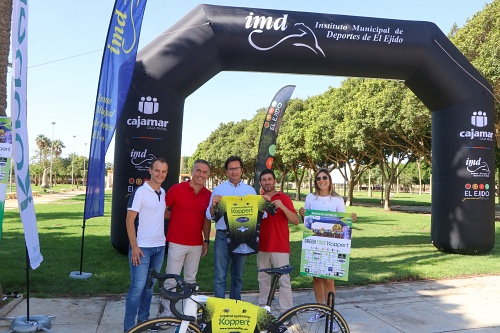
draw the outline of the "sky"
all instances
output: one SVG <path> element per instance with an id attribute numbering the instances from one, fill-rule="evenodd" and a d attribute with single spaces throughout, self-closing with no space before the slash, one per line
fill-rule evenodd
<path id="1" fill-rule="evenodd" d="M 28 28 L 28 77 L 27 90 L 29 143 L 31 156 L 36 148 L 35 139 L 40 133 L 51 139 L 60 139 L 65 145 L 62 156 L 66 157 L 72 153 L 88 156 L 98 81 L 104 43 L 114 3 L 114 0 L 89 0 L 83 1 L 45 0 L 41 1 L 29 1 Z M 338 87 L 344 78 L 324 76 L 261 73 L 221 72 L 186 99 L 184 110 L 183 138 L 181 151 L 183 156 L 192 156 L 200 142 L 204 141 L 222 123 L 252 118 L 257 110 L 263 107 L 267 108 L 274 95 L 281 87 L 291 84 L 297 86 L 292 97 L 304 99 L 325 92 L 330 87 Z M 349 1 L 331 0 L 279 0 L 215 0 L 209 4 L 229 6 L 263 8 L 345 15 L 434 22 L 446 35 L 455 22 L 460 28 L 490 0 L 406 0 L 353 0 Z M 189 0 L 180 1 L 148 0 L 144 16 L 139 45 L 139 50 L 179 20 L 198 4 L 207 3 Z M 106 155 L 106 161 L 113 162 L 115 144 L 113 139 Z M 7 115 L 11 116 L 10 107 L 10 72 L 8 80 L 8 100 Z"/>

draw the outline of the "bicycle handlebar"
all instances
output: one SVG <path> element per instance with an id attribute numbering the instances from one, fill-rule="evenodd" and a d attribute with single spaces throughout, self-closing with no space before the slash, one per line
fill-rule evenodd
<path id="1" fill-rule="evenodd" d="M 178 318 L 182 320 L 193 322 L 197 319 L 193 316 L 188 316 L 183 314 L 179 312 L 175 306 L 178 301 L 182 299 L 186 299 L 190 297 L 193 293 L 192 289 L 179 275 L 175 274 L 161 274 L 155 271 L 155 269 L 150 269 L 148 277 L 148 285 L 150 289 L 153 284 L 153 278 L 158 280 L 159 282 L 163 282 L 167 279 L 174 279 L 177 285 L 176 289 L 181 289 L 177 291 L 172 291 L 168 290 L 163 287 L 160 288 L 160 292 L 162 296 L 170 301 L 170 309 L 173 314 Z"/>

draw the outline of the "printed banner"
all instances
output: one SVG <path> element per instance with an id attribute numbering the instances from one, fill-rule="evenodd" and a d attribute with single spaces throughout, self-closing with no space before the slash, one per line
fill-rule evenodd
<path id="1" fill-rule="evenodd" d="M 352 223 L 351 214 L 316 210 L 306 210 L 304 218 L 304 225 L 305 227 L 303 235 L 300 270 L 300 275 L 334 279 L 348 281 L 351 243 Z"/>
<path id="2" fill-rule="evenodd" d="M 274 214 L 274 206 L 265 200 L 259 195 L 247 195 L 245 196 L 223 196 L 220 203 L 216 208 L 215 218 L 216 222 L 220 217 L 224 216 L 227 228 L 228 248 L 230 252 L 237 254 L 254 254 L 258 252 L 258 246 L 260 230 L 260 224 L 265 212 Z"/>
<path id="3" fill-rule="evenodd" d="M 28 40 L 28 6 L 26 1 L 18 0 L 14 0 L 13 4 L 12 23 L 12 62 L 11 107 L 11 117 L 14 122 L 13 131 L 14 144 L 13 153 L 16 184 L 16 192 L 21 219 L 24 229 L 26 246 L 28 253 L 31 268 L 36 269 L 44 259 L 40 251 L 40 246 L 30 178 L 29 161 L 29 144 L 27 124 L 27 84 Z"/>
<path id="4" fill-rule="evenodd" d="M 285 110 L 288 105 L 289 100 L 295 88 L 295 85 L 289 85 L 280 89 L 273 99 L 269 107 L 265 117 L 261 133 L 254 178 L 254 186 L 256 193 L 260 193 L 260 187 L 259 180 L 260 172 L 267 168 L 272 170 L 272 166 L 276 149 L 276 141 Z"/>
<path id="5" fill-rule="evenodd" d="M 90 147 L 84 216 L 84 220 L 97 216 L 104 216 L 104 204 L 105 156 L 127 97 L 134 69 L 143 15 L 147 0 L 130 1 L 124 0 L 116 0 L 111 19 L 104 49 L 95 107 Z"/>
<path id="6" fill-rule="evenodd" d="M 207 326 L 204 332 L 225 332 L 252 333 L 256 331 L 261 332 L 283 332 L 288 328 L 284 326 L 284 330 L 278 330 L 278 323 L 276 319 L 272 314 L 262 307 L 245 301 L 229 299 L 222 299 L 214 297 L 209 297 L 206 302 L 207 310 Z"/>
<path id="7" fill-rule="evenodd" d="M 0 241 L 2 237 L 2 226 L 4 215 L 4 210 L 6 197 L 7 187 L 9 180 L 10 169 L 12 153 L 12 130 L 11 121 L 9 117 L 0 117 Z"/>

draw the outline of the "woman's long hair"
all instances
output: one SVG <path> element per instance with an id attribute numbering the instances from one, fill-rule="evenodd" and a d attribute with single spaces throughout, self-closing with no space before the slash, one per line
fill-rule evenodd
<path id="1" fill-rule="evenodd" d="M 336 191 L 335 193 L 334 187 L 330 173 L 327 169 L 323 168 L 320 168 L 315 174 L 314 179 L 315 195 L 319 197 L 320 189 L 318 185 L 318 181 L 316 179 L 320 173 L 325 173 L 327 176 L 329 180 L 329 186 L 328 191 L 331 196 L 336 197 L 340 197 L 340 196 Z"/>

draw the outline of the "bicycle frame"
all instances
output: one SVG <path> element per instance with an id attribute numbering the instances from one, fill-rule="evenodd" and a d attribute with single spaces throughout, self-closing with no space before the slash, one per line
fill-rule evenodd
<path id="1" fill-rule="evenodd" d="M 207 302 L 210 296 L 194 294 L 184 300 L 183 311 L 184 316 L 191 316 L 196 318 L 197 313 L 198 309 L 198 305 L 204 306 Z M 187 320 L 183 320 L 179 329 L 179 333 L 185 333 L 190 322 Z"/>
<path id="2" fill-rule="evenodd" d="M 159 317 L 142 322 L 131 328 L 129 332 L 142 332 L 146 329 L 154 328 L 156 329 L 167 325 L 178 328 L 177 333 L 186 333 L 188 329 L 199 332 L 205 329 L 204 325 L 206 305 L 212 296 L 202 295 L 198 294 L 198 287 L 194 284 L 187 284 L 179 275 L 173 274 L 160 274 L 152 269 L 149 276 L 148 284 L 151 288 L 156 279 L 160 284 L 167 279 L 175 279 L 177 287 L 168 289 L 160 288 L 160 297 L 170 300 L 170 309 L 175 317 Z M 339 327 L 343 333 L 348 333 L 349 329 L 345 320 L 334 308 L 334 294 L 329 292 L 328 299 L 328 305 L 315 303 L 307 303 L 296 306 L 284 312 L 278 317 L 276 322 L 271 320 L 273 332 L 275 328 L 279 332 L 288 332 L 290 323 L 294 327 L 298 328 L 298 332 L 310 332 L 315 331 L 322 326 L 310 327 L 310 320 L 304 321 L 299 318 L 307 314 L 308 312 L 315 315 L 319 312 L 323 313 L 323 317 L 330 318 L 327 325 L 323 325 L 325 332 L 333 330 L 333 321 L 335 320 L 335 327 Z M 267 305 L 261 307 L 268 311 L 267 315 L 272 316 L 270 304 L 271 304 L 279 277 L 284 274 L 288 274 L 293 268 L 292 266 L 285 266 L 277 268 L 269 268 L 258 270 L 264 272 L 275 275 L 272 280 L 272 284 L 268 299 Z M 198 306 L 200 306 L 204 313 L 203 319 L 197 321 L 199 310 Z M 178 310 L 176 305 L 179 301 L 183 301 Z M 301 325 L 305 322 L 305 326 Z"/>

